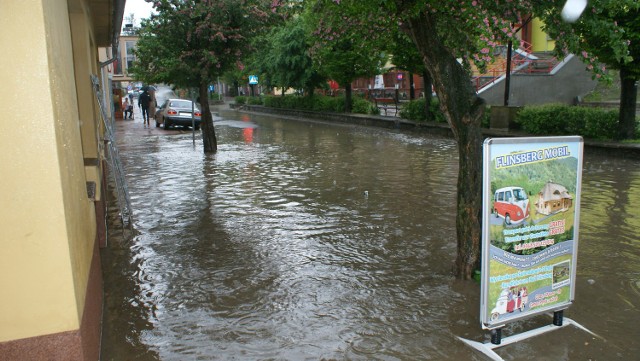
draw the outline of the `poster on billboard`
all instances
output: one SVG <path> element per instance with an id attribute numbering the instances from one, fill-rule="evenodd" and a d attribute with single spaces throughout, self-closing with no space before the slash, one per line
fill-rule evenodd
<path id="1" fill-rule="evenodd" d="M 483 158 L 482 290 L 481 299 L 481 321 L 484 329 L 500 328 L 507 323 L 542 313 L 553 312 L 567 308 L 573 301 L 576 269 L 583 148 L 583 141 L 580 136 L 562 137 L 508 138 L 487 139 L 484 143 Z"/>

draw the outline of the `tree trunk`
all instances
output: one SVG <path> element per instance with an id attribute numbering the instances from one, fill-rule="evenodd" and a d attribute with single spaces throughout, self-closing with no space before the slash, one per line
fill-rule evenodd
<path id="1" fill-rule="evenodd" d="M 352 109 L 352 89 L 351 84 L 349 81 L 345 86 L 345 112 L 347 113 L 351 113 Z"/>
<path id="2" fill-rule="evenodd" d="M 310 86 L 306 88 L 306 96 L 311 97 L 315 96 L 314 95 L 315 87 Z"/>
<path id="3" fill-rule="evenodd" d="M 430 121 L 434 121 L 435 117 L 432 111 L 431 112 L 431 107 L 433 100 L 432 88 L 433 84 L 431 77 L 427 71 L 425 70 L 423 73 L 424 92 L 425 100 L 425 110 L 426 120 Z"/>
<path id="4" fill-rule="evenodd" d="M 231 96 L 236 96 L 240 95 L 238 89 L 239 91 L 239 84 L 237 80 L 234 80 L 233 84 L 233 88 L 230 93 Z"/>
<path id="5" fill-rule="evenodd" d="M 482 149 L 481 118 L 484 111 L 484 101 L 475 94 L 469 75 L 448 49 L 440 41 L 437 34 L 436 19 L 434 15 L 423 12 L 409 19 L 405 25 L 405 29 L 416 45 L 422 57 L 425 67 L 431 76 L 441 108 L 454 134 L 457 144 L 459 156 L 459 165 L 457 185 L 457 212 L 456 219 L 457 253 L 455 264 L 455 271 L 458 278 L 471 280 L 475 270 L 479 268 L 481 242 L 482 180 Z"/>
<path id="6" fill-rule="evenodd" d="M 634 139 L 636 130 L 636 112 L 637 90 L 637 84 L 638 78 L 634 76 L 623 66 L 620 71 L 621 87 L 620 103 L 618 127 L 618 139 Z"/>
<path id="7" fill-rule="evenodd" d="M 199 98 L 201 101 L 200 105 L 201 109 L 201 124 L 204 153 L 213 153 L 217 152 L 217 141 L 208 99 L 208 83 L 202 82 L 199 88 Z"/>

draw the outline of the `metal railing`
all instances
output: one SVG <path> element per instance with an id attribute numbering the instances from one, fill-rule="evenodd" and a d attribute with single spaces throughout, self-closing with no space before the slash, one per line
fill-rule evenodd
<path id="1" fill-rule="evenodd" d="M 511 62 L 511 74 L 548 74 L 560 63 L 555 56 L 547 58 L 540 58 L 532 54 L 532 45 L 526 42 L 521 40 L 520 45 L 512 57 Z M 506 75 L 507 61 L 505 58 L 503 61 L 491 67 L 484 73 L 472 78 L 473 85 L 478 92 L 485 87 L 499 80 Z"/>
<path id="2" fill-rule="evenodd" d="M 102 94 L 99 79 L 96 75 L 90 75 L 95 96 L 100 108 L 101 115 L 105 129 L 103 141 L 106 147 L 105 151 L 106 155 L 106 159 L 115 184 L 116 196 L 120 214 L 119 213 L 123 226 L 131 225 L 133 218 L 132 209 L 127 185 L 117 146 L 115 140 L 115 121 L 113 117 L 108 115 Z M 115 114 L 112 108 L 111 115 Z"/>

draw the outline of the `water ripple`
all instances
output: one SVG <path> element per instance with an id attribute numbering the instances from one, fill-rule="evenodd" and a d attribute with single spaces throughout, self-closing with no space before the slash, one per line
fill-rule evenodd
<path id="1" fill-rule="evenodd" d="M 456 144 L 450 140 L 368 128 L 287 121 L 232 113 L 216 121 L 220 150 L 214 155 L 203 155 L 200 143 L 193 146 L 190 135 L 135 138 L 125 138 L 122 154 L 135 214 L 135 236 L 129 247 L 122 245 L 105 258 L 106 282 L 119 290 L 108 297 L 119 297 L 115 305 L 108 305 L 106 323 L 115 329 L 128 331 L 104 339 L 105 348 L 135 350 L 147 360 L 320 360 L 467 360 L 480 359 L 453 336 L 482 337 L 477 318 L 479 288 L 473 283 L 453 281 L 450 271 L 455 255 L 455 181 L 457 174 Z M 640 247 L 637 235 L 640 221 L 633 205 L 640 201 L 640 176 L 636 162 L 596 159 L 586 162 L 583 183 L 577 298 L 591 301 L 576 312 L 598 315 L 610 308 L 624 315 L 603 317 L 618 329 L 634 334 L 625 316 L 639 322 L 638 310 Z M 249 139 L 244 129 L 251 129 L 253 138 Z"/>

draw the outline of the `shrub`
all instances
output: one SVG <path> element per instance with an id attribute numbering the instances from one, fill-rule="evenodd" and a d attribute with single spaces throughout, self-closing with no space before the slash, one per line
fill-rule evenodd
<path id="1" fill-rule="evenodd" d="M 267 107 L 278 108 L 282 108 L 282 101 L 281 96 L 274 96 L 268 95 L 263 98 L 263 105 Z"/>
<path id="2" fill-rule="evenodd" d="M 235 99 L 235 103 L 239 105 L 243 105 L 246 104 L 247 98 L 244 96 L 236 96 Z"/>
<path id="3" fill-rule="evenodd" d="M 247 100 L 247 104 L 252 105 L 262 105 L 263 102 L 261 97 L 248 97 Z"/>
<path id="4" fill-rule="evenodd" d="M 314 95 L 313 106 L 311 110 L 316 111 L 333 111 L 336 107 L 334 98 L 330 97 Z"/>
<path id="5" fill-rule="evenodd" d="M 320 109 L 321 111 L 338 112 L 344 112 L 345 108 L 345 100 L 343 96 L 328 97 L 326 96 L 316 96 L 314 102 L 318 102 L 318 100 L 324 109 Z"/>
<path id="6" fill-rule="evenodd" d="M 613 139 L 616 133 L 618 118 L 617 111 L 609 111 L 595 108 L 579 107 L 560 104 L 550 104 L 548 105 L 524 107 L 518 114 L 516 118 L 516 123 L 526 132 L 535 135 L 580 135 L 586 138 L 595 139 Z"/>
<path id="7" fill-rule="evenodd" d="M 490 128 L 491 112 L 491 106 L 487 106 L 485 109 L 483 116 L 483 117 L 481 120 L 481 127 L 484 128 Z"/>
<path id="8" fill-rule="evenodd" d="M 306 110 L 324 112 L 344 112 L 345 106 L 345 98 L 342 96 L 333 97 L 318 95 L 308 96 L 286 95 L 284 96 L 264 96 L 262 104 L 267 107 Z M 358 96 L 354 96 L 352 102 L 352 113 L 374 114 L 378 111 L 373 104 Z"/>
<path id="9" fill-rule="evenodd" d="M 355 96 L 352 101 L 352 113 L 363 114 L 379 114 L 379 110 L 374 104 L 363 98 L 359 96 Z"/>
<path id="10" fill-rule="evenodd" d="M 617 111 L 607 111 L 602 109 L 570 106 L 562 104 L 550 104 L 539 106 L 527 106 L 519 111 L 515 120 L 515 127 L 533 135 L 579 135 L 591 139 L 614 139 L 617 129 L 618 115 Z M 248 100 L 249 104 L 263 104 L 268 107 L 307 110 L 322 112 L 344 112 L 345 98 L 341 96 L 332 97 L 317 95 L 304 97 L 296 95 L 288 95 L 284 96 L 269 96 L 249 98 L 242 96 L 235 97 L 237 104 L 245 104 Z M 399 113 L 400 117 L 417 122 L 426 121 L 425 106 L 425 97 L 402 104 Z M 379 114 L 377 107 L 371 102 L 358 96 L 353 96 L 352 113 L 369 114 Z M 447 123 L 444 115 L 439 108 L 438 100 L 434 99 L 431 105 L 431 110 L 437 123 Z M 488 106 L 481 121 L 481 127 L 489 128 L 490 123 L 490 110 Z M 640 124 L 637 132 L 640 134 Z"/>
<path id="11" fill-rule="evenodd" d="M 340 95 L 342 96 L 331 97 L 329 98 L 332 106 L 332 110 L 335 112 L 344 112 L 345 110 L 345 100 L 344 96 Z"/>
<path id="12" fill-rule="evenodd" d="M 426 102 L 425 98 L 418 98 L 420 99 L 410 101 L 402 106 L 399 112 L 399 116 L 404 119 L 406 119 L 417 122 L 426 120 L 425 103 Z"/>
<path id="13" fill-rule="evenodd" d="M 426 98 L 420 98 L 403 104 L 400 110 L 399 114 L 401 118 L 406 119 L 417 122 L 427 121 L 427 118 L 425 110 Z M 440 123 L 446 123 L 446 119 L 443 113 L 441 112 L 437 98 L 434 98 L 430 105 L 430 110 L 434 117 L 433 121 Z"/>

